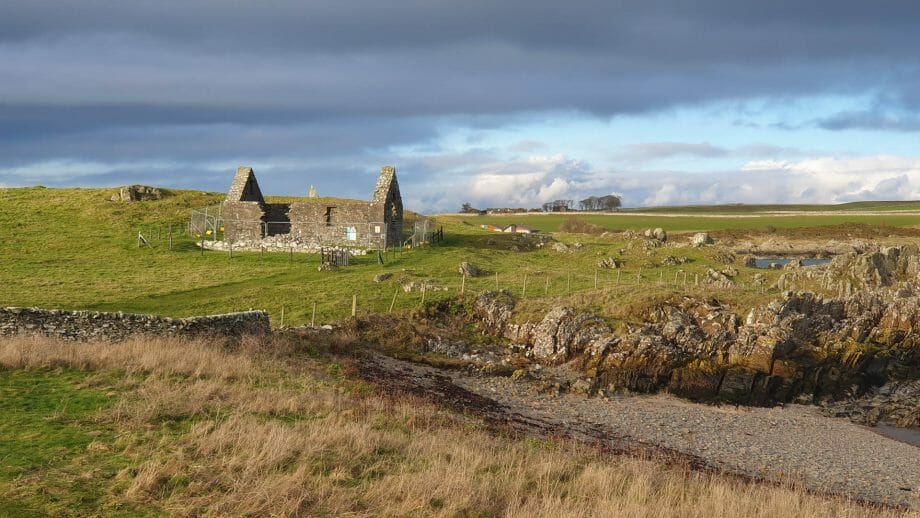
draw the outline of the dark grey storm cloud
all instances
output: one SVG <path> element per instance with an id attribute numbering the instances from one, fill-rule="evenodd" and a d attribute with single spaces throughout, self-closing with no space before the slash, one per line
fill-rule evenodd
<path id="1" fill-rule="evenodd" d="M 867 130 L 875 130 L 905 132 L 915 132 L 920 131 L 920 116 L 911 114 L 905 115 L 894 115 L 878 111 L 847 111 L 813 121 L 816 126 L 830 130 L 846 130 L 850 129 Z"/>
<path id="2" fill-rule="evenodd" d="M 902 69 L 920 43 L 914 23 L 920 16 L 920 5 L 913 2 L 739 2 L 732 0 L 693 2 L 596 2 L 314 1 L 249 2 L 220 0 L 155 2 L 7 0 L 0 9 L 2 98 L 17 103 L 71 105 L 129 104 L 275 110 L 287 108 L 314 113 L 371 113 L 394 116 L 440 113 L 491 113 L 523 110 L 576 109 L 604 115 L 660 108 L 675 103 L 719 98 L 866 88 L 886 79 L 896 92 L 914 71 Z"/>
<path id="3" fill-rule="evenodd" d="M 266 164 L 279 188 L 295 180 L 293 171 L 361 170 L 400 157 L 389 150 L 402 146 L 429 146 L 444 125 L 499 126 L 514 118 L 547 111 L 571 111 L 602 117 L 659 110 L 692 103 L 760 97 L 862 93 L 884 89 L 886 97 L 908 111 L 920 108 L 920 76 L 914 55 L 920 44 L 920 4 L 910 1 L 740 2 L 736 0 L 673 1 L 481 1 L 275 0 L 268 2 L 233 0 L 82 1 L 6 0 L 0 3 L 0 156 L 18 172 L 0 173 L 0 184 L 27 183 L 40 163 L 78 162 L 108 164 L 80 180 L 86 183 L 113 183 L 159 175 L 162 182 L 217 187 L 213 170 L 238 161 Z M 677 154 L 718 155 L 719 147 L 676 150 Z M 130 164 L 141 161 L 180 164 L 175 169 Z M 823 121 L 824 128 L 851 128 L 853 122 Z"/>

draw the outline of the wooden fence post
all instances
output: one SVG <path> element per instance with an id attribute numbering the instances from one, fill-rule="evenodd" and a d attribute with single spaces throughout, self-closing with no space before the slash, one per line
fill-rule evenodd
<path id="1" fill-rule="evenodd" d="M 461 286 L 460 293 L 462 296 L 465 292 L 465 282 L 466 274 L 462 274 L 461 279 Z"/>
<path id="2" fill-rule="evenodd" d="M 527 275 L 525 274 L 523 282 L 522 294 L 522 298 L 526 297 L 527 277 Z"/>
<path id="3" fill-rule="evenodd" d="M 392 299 L 388 312 L 388 313 L 392 313 L 396 300 L 397 296 L 399 292 L 399 288 L 397 288 Z"/>
<path id="4" fill-rule="evenodd" d="M 282 304 L 281 310 L 281 314 L 280 325 L 283 329 L 284 325 L 284 321 L 285 309 L 283 305 Z"/>
<path id="5" fill-rule="evenodd" d="M 315 300 L 313 303 L 312 310 L 311 324 L 311 328 L 315 328 L 316 305 L 316 304 Z"/>
<path id="6" fill-rule="evenodd" d="M 356 317 L 357 302 L 357 298 L 356 294 L 353 294 L 352 308 L 351 315 L 352 317 Z"/>

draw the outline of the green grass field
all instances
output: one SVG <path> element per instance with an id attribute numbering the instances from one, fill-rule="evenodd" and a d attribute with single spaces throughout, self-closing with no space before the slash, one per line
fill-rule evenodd
<path id="1" fill-rule="evenodd" d="M 519 223 L 547 232 L 557 232 L 564 221 L 572 217 L 584 220 L 612 231 L 637 230 L 660 227 L 670 232 L 688 232 L 730 230 L 762 230 L 770 227 L 783 229 L 835 225 L 850 223 L 906 227 L 920 225 L 920 215 L 895 213 L 880 215 L 846 214 L 848 213 L 805 215 L 801 214 L 781 215 L 767 213 L 763 214 L 748 212 L 733 215 L 725 214 L 715 216 L 703 215 L 676 215 L 675 209 L 662 210 L 658 213 L 626 214 L 580 214 L 576 213 L 562 214 L 520 214 L 510 215 L 456 216 L 461 220 L 473 225 Z"/>
<path id="2" fill-rule="evenodd" d="M 89 373 L 73 370 L 0 370 L 0 460 L 0 487 L 9 491 L 0 501 L 0 516 L 26 517 L 53 514 L 69 514 L 75 509 L 89 509 L 98 507 L 105 496 L 102 490 L 116 473 L 129 465 L 130 460 L 122 455 L 112 455 L 107 448 L 96 448 L 97 444 L 110 443 L 115 439 L 112 427 L 93 419 L 97 412 L 110 406 L 114 399 L 113 394 L 84 386 Z"/>
<path id="3" fill-rule="evenodd" d="M 630 212 L 661 213 L 672 213 L 689 214 L 693 213 L 714 214 L 744 214 L 774 212 L 891 212 L 904 211 L 920 211 L 920 201 L 862 201 L 831 205 L 811 204 L 738 204 L 653 207 L 622 210 Z"/>
<path id="4" fill-rule="evenodd" d="M 222 194 L 172 190 L 166 198 L 157 202 L 123 203 L 108 201 L 111 189 L 0 189 L 0 305 L 120 311 L 185 316 L 253 309 L 269 310 L 274 324 L 292 325 L 311 323 L 315 302 L 317 325 L 349 317 L 354 296 L 360 313 L 410 310 L 432 299 L 456 296 L 462 288 L 457 265 L 467 260 L 491 272 L 487 276 L 465 280 L 463 289 L 469 293 L 501 287 L 523 295 L 535 311 L 548 304 L 573 303 L 610 309 L 615 317 L 628 315 L 629 301 L 661 298 L 687 289 L 682 284 L 718 264 L 711 256 L 714 251 L 685 248 L 679 250 L 627 248 L 632 244 L 622 239 L 580 235 L 557 235 L 561 241 L 586 245 L 567 254 L 546 249 L 515 251 L 517 237 L 479 229 L 479 224 L 491 221 L 522 222 L 548 230 L 557 229 L 568 216 L 538 215 L 495 217 L 443 217 L 438 220 L 445 228 L 446 240 L 438 245 L 388 255 L 383 266 L 371 255 L 356 258 L 354 266 L 331 273 L 318 272 L 319 257 L 314 254 L 276 254 L 201 252 L 191 237 L 183 234 L 191 209 L 221 202 Z M 773 216 L 758 218 L 589 215 L 583 218 L 609 229 L 661 227 L 671 231 L 828 225 L 846 222 L 911 226 L 920 222 L 920 216 L 866 216 L 841 214 L 830 216 Z M 404 293 L 398 280 L 428 280 L 447 291 Z M 626 261 L 623 271 L 597 270 L 598 261 L 614 255 Z M 660 267 L 653 265 L 669 254 L 689 257 L 687 265 Z M 724 296 L 751 302 L 758 293 L 743 289 Z M 138 248 L 135 238 L 141 230 L 154 246 Z M 389 281 L 375 284 L 372 278 L 383 271 L 395 274 Z M 167 228 L 173 228 L 173 250 L 167 250 Z M 743 269 L 741 283 L 748 283 L 755 272 Z"/>

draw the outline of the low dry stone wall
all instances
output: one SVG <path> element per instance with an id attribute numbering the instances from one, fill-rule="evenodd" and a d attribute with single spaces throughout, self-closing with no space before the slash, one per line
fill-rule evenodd
<path id="1" fill-rule="evenodd" d="M 177 319 L 151 315 L 87 311 L 53 310 L 30 308 L 7 307 L 0 309 L 0 336 L 39 335 L 75 341 L 101 340 L 117 341 L 138 335 L 196 337 L 211 336 L 209 337 L 236 339 L 247 334 L 266 334 L 271 332 L 269 318 L 265 311 L 252 311 Z"/>
<path id="2" fill-rule="evenodd" d="M 362 256 L 368 253 L 368 248 L 333 246 L 323 246 L 318 239 L 298 239 L 285 236 L 271 236 L 263 239 L 249 240 L 240 240 L 232 243 L 233 252 L 244 251 L 256 251 L 273 252 L 318 253 L 322 248 L 328 251 L 337 250 L 347 251 L 355 256 Z M 210 250 L 227 252 L 231 248 L 231 243 L 227 241 L 214 241 L 204 240 L 203 245 L 206 250 Z M 197 242 L 200 247 L 202 242 Z"/>

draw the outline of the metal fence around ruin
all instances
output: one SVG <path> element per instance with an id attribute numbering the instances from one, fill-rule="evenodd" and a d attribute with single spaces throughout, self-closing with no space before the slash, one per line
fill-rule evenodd
<path id="1" fill-rule="evenodd" d="M 197 239 L 214 242 L 229 240 L 239 250 L 248 249 L 262 249 L 270 251 L 276 248 L 286 250 L 292 247 L 298 251 L 318 251 L 322 248 L 337 247 L 369 249 L 381 249 L 387 246 L 387 225 L 382 222 L 302 223 L 293 224 L 289 221 L 273 221 L 226 219 L 222 216 L 220 206 L 192 210 L 188 230 L 189 235 Z M 232 229 L 232 238 L 227 237 L 231 234 L 228 229 Z"/>
<path id="2" fill-rule="evenodd" d="M 418 247 L 441 242 L 444 236 L 443 227 L 438 226 L 436 219 L 418 215 L 410 220 L 404 221 L 404 228 L 410 228 L 410 233 L 404 244 L 410 244 L 414 247 Z"/>
<path id="3" fill-rule="evenodd" d="M 223 218 L 220 204 L 192 210 L 187 233 L 198 240 L 221 241 L 226 239 L 225 230 L 232 227 L 233 243 L 237 249 L 255 248 L 268 250 L 293 248 L 299 251 L 333 247 L 360 248 L 367 250 L 409 246 L 418 247 L 443 242 L 444 230 L 434 218 L 417 215 L 404 220 L 401 235 L 398 242 L 388 242 L 388 224 L 381 222 L 344 222 L 333 224 L 319 222 L 311 224 L 301 222 L 293 224 L 289 221 L 252 221 Z"/>
<path id="4" fill-rule="evenodd" d="M 193 237 L 200 238 L 207 236 L 217 236 L 223 225 L 221 214 L 221 205 L 216 205 L 192 210 L 188 228 L 188 234 Z"/>

